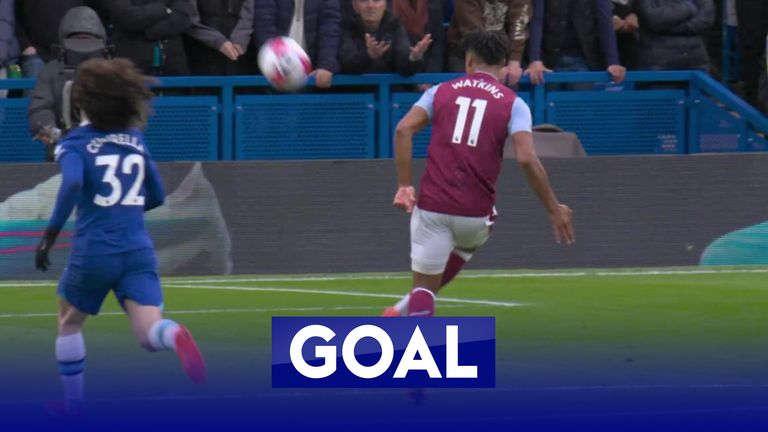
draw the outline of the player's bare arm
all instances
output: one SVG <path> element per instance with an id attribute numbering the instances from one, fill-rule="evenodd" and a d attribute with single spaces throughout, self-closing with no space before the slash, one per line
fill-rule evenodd
<path id="1" fill-rule="evenodd" d="M 415 190 L 412 184 L 412 177 L 411 166 L 412 158 L 413 136 L 429 124 L 429 115 L 422 107 L 414 106 L 398 124 L 395 134 L 395 158 L 398 175 L 398 189 L 394 198 L 393 205 L 398 208 L 405 210 L 407 213 L 411 213 L 416 203 L 416 197 Z"/>
<path id="2" fill-rule="evenodd" d="M 575 242 L 575 237 L 572 222 L 572 210 L 567 206 L 558 202 L 555 194 L 550 185 L 546 171 L 536 153 L 533 144 L 533 135 L 529 132 L 519 132 L 512 135 L 518 163 L 525 175 L 529 184 L 547 211 L 551 222 L 556 242 L 564 241 L 569 244 Z"/>

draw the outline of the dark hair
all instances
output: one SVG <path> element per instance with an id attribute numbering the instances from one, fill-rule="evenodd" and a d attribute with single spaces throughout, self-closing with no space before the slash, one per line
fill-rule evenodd
<path id="1" fill-rule="evenodd" d="M 153 94 L 148 87 L 150 79 L 142 74 L 130 60 L 120 58 L 116 59 L 91 59 L 84 62 L 78 67 L 72 90 L 74 103 L 83 110 L 91 123 L 96 129 L 103 131 L 121 129 L 125 129 L 142 125 L 146 121 L 149 110 L 148 102 L 152 98 Z"/>
<path id="2" fill-rule="evenodd" d="M 474 53 L 484 63 L 489 66 L 506 65 L 509 54 L 509 36 L 503 32 L 497 31 L 475 31 L 466 35 L 463 42 L 465 51 Z"/>

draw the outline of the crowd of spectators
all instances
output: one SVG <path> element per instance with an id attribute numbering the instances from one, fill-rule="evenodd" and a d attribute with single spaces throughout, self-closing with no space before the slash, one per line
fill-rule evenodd
<path id="1" fill-rule="evenodd" d="M 0 78 L 18 70 L 26 77 L 38 77 L 44 63 L 63 59 L 61 24 L 66 11 L 78 6 L 92 7 L 104 23 L 110 55 L 129 58 L 149 75 L 218 75 L 259 73 L 254 58 L 260 44 L 276 35 L 290 35 L 306 49 L 314 64 L 317 87 L 331 87 L 334 74 L 380 73 L 459 72 L 464 68 L 461 40 L 466 33 L 479 29 L 504 31 L 509 36 L 512 48 L 505 81 L 513 86 L 524 73 L 530 74 L 534 85 L 543 82 L 547 71 L 608 71 L 616 81 L 622 81 L 626 68 L 648 70 L 693 69 L 708 70 L 711 64 L 702 35 L 715 24 L 717 7 L 713 0 L 56 0 L 0 0 Z M 757 84 L 768 25 L 768 3 L 764 0 L 737 0 L 744 42 L 744 75 L 749 103 L 757 104 Z"/>

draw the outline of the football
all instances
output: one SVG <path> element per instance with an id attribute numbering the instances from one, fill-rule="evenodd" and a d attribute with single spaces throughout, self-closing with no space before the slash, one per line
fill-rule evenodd
<path id="1" fill-rule="evenodd" d="M 307 54 L 297 42 L 287 37 L 276 37 L 266 41 L 260 49 L 258 55 L 258 64 L 261 72 L 271 84 L 275 88 L 282 91 L 295 91 L 304 87 L 312 70 L 311 62 Z"/>

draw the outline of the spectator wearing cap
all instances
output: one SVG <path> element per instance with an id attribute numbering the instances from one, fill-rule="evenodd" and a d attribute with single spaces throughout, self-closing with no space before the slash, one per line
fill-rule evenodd
<path id="1" fill-rule="evenodd" d="M 392 15 L 387 9 L 387 0 L 352 0 L 353 14 L 343 18 L 341 43 L 339 54 L 342 71 L 346 73 L 398 73 L 405 76 L 424 71 L 424 55 L 432 42 L 431 35 L 426 35 L 412 47 L 406 30 L 401 21 Z"/>
<path id="2" fill-rule="evenodd" d="M 249 73 L 249 65 L 246 56 L 253 30 L 254 8 L 254 0 L 190 0 L 194 8 L 191 27 L 185 33 L 184 41 L 191 73 L 197 75 L 243 75 Z"/>
<path id="3" fill-rule="evenodd" d="M 15 0 L 16 33 L 22 53 L 21 60 L 23 77 L 36 78 L 44 63 L 56 59 L 52 48 L 60 42 L 57 33 L 61 20 L 70 9 L 80 6 L 88 6 L 99 12 L 96 0 Z"/>
<path id="4" fill-rule="evenodd" d="M 640 30 L 637 57 L 639 69 L 662 70 L 697 69 L 708 71 L 710 61 L 703 36 L 704 32 L 713 25 L 715 18 L 715 8 L 712 0 L 635 0 L 635 7 L 639 18 Z"/>
<path id="5" fill-rule="evenodd" d="M 269 39 L 278 36 L 289 36 L 302 46 L 309 56 L 313 66 L 316 86 L 320 88 L 327 88 L 331 86 L 333 75 L 339 72 L 340 68 L 338 56 L 341 34 L 341 11 L 340 0 L 255 0 L 254 43 L 257 48 Z"/>
<path id="6" fill-rule="evenodd" d="M 191 0 L 108 0 L 106 4 L 113 27 L 112 42 L 115 47 L 115 56 L 128 58 L 147 75 L 189 75 L 186 55 L 181 36 L 191 27 L 194 10 Z"/>
<path id="7" fill-rule="evenodd" d="M 521 61 L 528 37 L 528 26 L 532 13 L 531 0 L 456 0 L 454 12 L 448 31 L 448 56 L 446 66 L 448 72 L 463 72 L 465 62 L 462 42 L 465 36 L 471 32 L 480 30 L 489 31 L 503 31 L 509 35 L 511 51 L 509 56 L 510 60 L 507 68 L 508 76 L 506 81 L 510 84 L 516 84 L 522 74 Z"/>
<path id="8" fill-rule="evenodd" d="M 81 120 L 79 112 L 73 106 L 71 96 L 71 88 L 77 66 L 86 60 L 99 57 L 108 58 L 109 54 L 106 41 L 106 31 L 97 13 L 89 7 L 79 6 L 69 10 L 62 19 L 59 28 L 59 40 L 56 48 L 50 51 L 54 58 L 43 66 L 32 93 L 28 113 L 31 134 L 47 146 L 47 159 L 52 160 L 53 147 L 60 136 L 71 128 L 78 126 Z"/>

